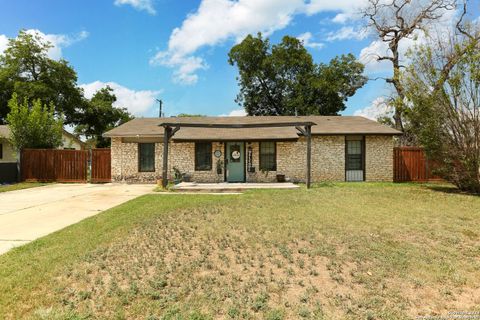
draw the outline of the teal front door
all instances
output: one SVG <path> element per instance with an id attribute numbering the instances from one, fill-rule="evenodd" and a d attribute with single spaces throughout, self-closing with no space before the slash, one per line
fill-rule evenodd
<path id="1" fill-rule="evenodd" d="M 226 178 L 228 182 L 244 182 L 245 174 L 245 165 L 244 142 L 228 142 L 226 145 L 226 155 L 225 153 L 226 161 Z"/>

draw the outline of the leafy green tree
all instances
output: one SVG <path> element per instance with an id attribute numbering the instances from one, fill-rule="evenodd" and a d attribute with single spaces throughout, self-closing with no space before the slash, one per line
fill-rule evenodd
<path id="1" fill-rule="evenodd" d="M 403 76 L 402 83 L 406 89 L 406 95 L 411 106 L 405 113 L 409 123 L 419 142 L 425 149 L 429 159 L 434 160 L 437 166 L 436 173 L 456 185 L 459 189 L 471 192 L 480 193 L 480 40 L 480 29 L 475 29 L 472 24 L 466 23 L 467 25 L 457 24 L 457 33 L 451 38 L 447 45 L 444 38 L 429 43 L 418 48 L 411 55 L 412 62 Z"/>
<path id="2" fill-rule="evenodd" d="M 23 100 L 25 97 L 29 102 L 40 98 L 43 103 L 55 105 L 55 111 L 56 115 L 64 114 L 66 124 L 76 123 L 76 110 L 82 107 L 83 95 L 77 84 L 77 74 L 68 62 L 62 59 L 58 61 L 48 58 L 47 53 L 52 46 L 49 42 L 45 42 L 38 34 L 30 34 L 21 29 L 17 38 L 9 40 L 8 46 L 4 53 L 0 55 L 0 123 L 4 123 L 7 115 L 10 111 L 8 102 L 14 92 L 17 93 L 19 99 Z"/>
<path id="3" fill-rule="evenodd" d="M 21 150 L 25 148 L 56 148 L 62 144 L 63 122 L 61 118 L 57 118 L 54 113 L 54 108 L 52 104 L 48 105 L 43 105 L 40 99 L 34 100 L 31 105 L 26 98 L 20 99 L 15 92 L 8 103 L 10 112 L 6 118 L 11 132 L 9 140 L 16 150 Z"/>
<path id="4" fill-rule="evenodd" d="M 110 139 L 106 139 L 101 135 L 105 132 L 134 118 L 125 108 L 118 108 L 113 105 L 117 99 L 111 87 L 107 86 L 99 90 L 98 90 L 90 100 L 85 102 L 85 107 L 80 116 L 79 120 L 80 124 L 75 128 L 75 134 L 84 135 L 91 143 L 100 148 L 110 146 Z"/>
<path id="5" fill-rule="evenodd" d="M 191 114 L 185 113 L 181 113 L 176 116 L 178 117 L 205 117 L 205 115 L 199 114 Z"/>
<path id="6" fill-rule="evenodd" d="M 285 36 L 279 44 L 272 46 L 268 38 L 262 38 L 260 32 L 256 37 L 249 35 L 240 43 L 234 46 L 229 53 L 229 64 L 238 66 L 239 72 L 238 80 L 240 88 L 236 101 L 239 105 L 243 106 L 249 115 L 336 115 L 346 108 L 345 103 L 360 88 L 366 83 L 367 79 L 362 74 L 365 67 L 356 60 L 354 56 L 350 54 L 334 58 L 329 64 L 315 64 L 311 56 L 301 41 L 293 37 Z"/>

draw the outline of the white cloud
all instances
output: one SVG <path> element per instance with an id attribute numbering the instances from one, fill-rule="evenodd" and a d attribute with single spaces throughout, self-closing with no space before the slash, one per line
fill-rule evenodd
<path id="1" fill-rule="evenodd" d="M 7 37 L 4 35 L 0 35 L 0 54 L 4 52 L 7 47 L 8 43 L 8 37 Z"/>
<path id="2" fill-rule="evenodd" d="M 235 109 L 230 112 L 230 113 L 226 114 L 222 114 L 218 116 L 225 117 L 242 116 L 246 116 L 247 114 L 244 109 Z"/>
<path id="3" fill-rule="evenodd" d="M 83 40 L 88 37 L 89 33 L 86 31 L 82 31 L 75 35 L 53 34 L 46 34 L 37 29 L 29 29 L 24 32 L 33 35 L 37 35 L 44 41 L 48 41 L 53 46 L 48 50 L 47 55 L 52 59 L 59 60 L 62 56 L 62 49 L 70 46 L 78 42 Z M 0 54 L 7 48 L 8 41 L 8 37 L 0 34 Z"/>
<path id="4" fill-rule="evenodd" d="M 333 31 L 329 33 L 326 39 L 328 41 L 337 41 L 353 39 L 357 40 L 361 40 L 365 39 L 368 35 L 368 33 L 367 29 L 358 27 L 348 26 L 346 26 L 339 29 L 340 30 Z"/>
<path id="5" fill-rule="evenodd" d="M 204 61 L 202 58 L 194 56 L 184 56 L 177 54 L 171 54 L 168 52 L 163 51 L 158 53 L 149 61 L 153 65 L 161 65 L 171 67 L 177 67 L 177 70 L 174 71 L 174 82 L 187 85 L 196 83 L 198 80 L 198 76 L 195 72 L 198 70 L 207 69 L 208 65 Z"/>
<path id="6" fill-rule="evenodd" d="M 376 120 L 380 117 L 386 116 L 387 117 L 391 117 L 393 114 L 393 108 L 387 103 L 388 101 L 383 97 L 378 97 L 373 101 L 371 105 L 359 110 L 355 111 L 354 114 L 356 116 L 362 116 L 368 118 L 372 120 Z"/>
<path id="7" fill-rule="evenodd" d="M 174 29 L 171 33 L 167 50 L 158 52 L 149 62 L 153 65 L 160 65 L 175 68 L 174 77 L 175 81 L 188 84 L 194 84 L 198 79 L 196 72 L 208 67 L 203 58 L 198 56 L 198 50 L 207 46 L 215 46 L 228 41 L 239 41 L 249 34 L 255 34 L 259 31 L 268 36 L 274 32 L 283 29 L 291 23 L 295 15 L 301 14 L 312 15 L 322 11 L 328 11 L 353 12 L 360 2 L 366 0 L 340 0 L 334 1 L 314 0 L 202 0 L 196 12 L 188 15 L 180 27 Z M 321 43 L 312 43 L 313 46 L 320 47 Z"/>
<path id="8" fill-rule="evenodd" d="M 319 42 L 316 42 L 312 41 L 313 37 L 314 36 L 310 33 L 312 32 L 306 32 L 297 36 L 298 39 L 303 42 L 304 46 L 307 47 L 320 49 L 324 47 L 324 44 Z"/>
<path id="9" fill-rule="evenodd" d="M 306 3 L 304 11 L 309 15 L 312 15 L 324 11 L 339 11 L 350 18 L 352 18 L 357 11 L 368 2 L 365 0 L 337 0 L 333 1 L 327 0 L 311 0 Z"/>
<path id="10" fill-rule="evenodd" d="M 115 82 L 108 82 L 97 81 L 87 84 L 81 84 L 80 86 L 84 91 L 86 97 L 90 98 L 100 89 L 109 86 L 113 89 L 117 99 L 114 105 L 117 107 L 125 107 L 130 112 L 137 116 L 143 114 L 156 105 L 156 98 L 162 91 L 142 90 L 136 91 L 123 86 Z"/>
<path id="11" fill-rule="evenodd" d="M 153 5 L 153 1 L 151 0 L 115 0 L 114 4 L 118 6 L 125 5 L 130 5 L 137 10 L 141 11 L 145 11 L 152 15 L 156 15 L 156 11 Z"/>

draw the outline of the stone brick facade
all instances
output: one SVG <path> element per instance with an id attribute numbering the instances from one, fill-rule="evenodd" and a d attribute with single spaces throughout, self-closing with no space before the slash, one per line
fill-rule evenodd
<path id="1" fill-rule="evenodd" d="M 244 158 L 248 158 L 248 153 L 251 149 L 252 166 L 255 167 L 255 172 L 250 172 L 245 168 L 246 182 L 271 182 L 276 181 L 276 174 L 283 174 L 292 181 L 304 183 L 306 175 L 306 139 L 302 137 L 296 141 L 280 141 L 276 142 L 277 171 L 263 172 L 259 171 L 259 142 L 246 142 L 245 146 L 247 151 Z M 112 138 L 112 180 L 116 181 L 137 182 L 154 182 L 161 178 L 162 174 L 163 152 L 163 144 L 159 138 L 155 142 L 155 172 L 138 172 L 138 143 L 151 141 L 139 139 L 135 141 L 118 138 Z M 345 181 L 345 136 L 312 136 L 312 181 L 316 182 L 327 181 Z M 195 142 L 170 142 L 169 149 L 169 179 L 172 178 L 174 167 L 189 175 L 192 181 L 203 182 L 223 182 L 225 175 L 223 170 L 220 174 L 217 173 L 218 160 L 223 169 L 224 143 L 212 142 L 212 169 L 208 171 L 195 171 Z M 392 181 L 393 175 L 393 136 L 365 136 L 365 172 L 366 181 Z M 217 159 L 213 154 L 216 150 L 220 150 L 222 154 L 221 158 Z"/>
<path id="2" fill-rule="evenodd" d="M 365 149 L 366 147 L 365 158 L 366 163 L 365 166 L 366 181 L 393 181 L 393 155 L 394 141 L 391 136 L 365 136 Z"/>

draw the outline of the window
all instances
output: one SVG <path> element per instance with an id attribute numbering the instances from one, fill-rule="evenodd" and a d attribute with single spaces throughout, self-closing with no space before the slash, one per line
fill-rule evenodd
<path id="1" fill-rule="evenodd" d="M 260 142 L 260 170 L 265 171 L 276 171 L 276 146 L 275 142 Z"/>
<path id="2" fill-rule="evenodd" d="M 346 162 L 346 170 L 363 170 L 363 156 L 362 152 L 363 146 L 363 140 L 347 140 L 346 149 L 347 147 Z"/>
<path id="3" fill-rule="evenodd" d="M 155 144 L 153 143 L 139 143 L 138 145 L 139 159 L 139 172 L 154 172 L 155 170 Z"/>
<path id="4" fill-rule="evenodd" d="M 0 159 L 3 159 L 3 144 L 0 143 Z"/>
<path id="5" fill-rule="evenodd" d="M 195 143 L 195 171 L 208 171 L 212 169 L 212 146 L 210 142 L 203 142 L 201 143 Z"/>

